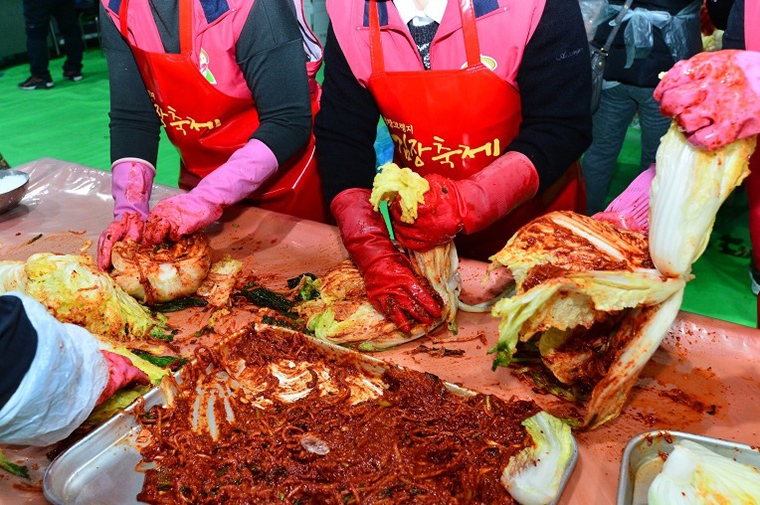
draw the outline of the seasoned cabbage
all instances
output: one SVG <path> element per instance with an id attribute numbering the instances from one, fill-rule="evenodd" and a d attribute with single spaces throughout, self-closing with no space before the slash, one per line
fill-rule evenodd
<path id="1" fill-rule="evenodd" d="M 205 279 L 211 266 L 211 249 L 208 238 L 204 234 L 199 233 L 183 237 L 177 243 L 163 243 L 156 246 L 147 246 L 128 240 L 114 244 L 112 255 L 113 268 L 110 273 L 113 278 L 127 293 L 149 305 L 166 302 L 194 294 Z"/>
<path id="2" fill-rule="evenodd" d="M 677 314 L 686 280 L 681 277 L 667 278 L 654 269 L 648 254 L 646 237 L 640 233 L 624 230 L 609 223 L 567 211 L 559 211 L 539 217 L 520 229 L 494 257 L 492 267 L 505 266 L 511 270 L 517 284 L 515 296 L 501 300 L 493 306 L 492 315 L 500 319 L 498 344 L 490 351 L 496 354 L 493 366 L 507 366 L 528 361 L 541 365 L 532 374 L 551 386 L 547 388 L 584 405 L 586 409 L 576 421 L 578 427 L 592 429 L 618 415 L 639 373 L 661 341 Z"/>
<path id="3" fill-rule="evenodd" d="M 7 291 L 9 286 L 30 296 L 44 305 L 50 313 L 60 321 L 82 326 L 95 335 L 119 341 L 152 337 L 164 339 L 169 331 L 164 316 L 152 314 L 117 285 L 109 275 L 99 270 L 93 260 L 88 255 L 65 255 L 50 253 L 38 253 L 29 257 L 26 262 L 8 261 L 0 262 L 0 293 Z"/>

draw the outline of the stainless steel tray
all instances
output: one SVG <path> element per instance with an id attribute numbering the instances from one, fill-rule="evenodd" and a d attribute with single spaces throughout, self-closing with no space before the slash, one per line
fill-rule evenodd
<path id="1" fill-rule="evenodd" d="M 56 458 L 46 470 L 43 480 L 43 491 L 46 498 L 55 505 L 127 505 L 138 504 L 136 497 L 142 488 L 144 476 L 137 468 L 142 460 L 138 448 L 138 436 L 141 429 L 134 413 L 135 403 L 111 418 Z M 314 341 L 327 352 L 350 353 L 357 356 L 356 362 L 371 374 L 379 375 L 393 365 L 376 358 L 358 353 L 326 342 Z M 573 471 L 578 459 L 577 441 L 573 438 L 573 453 L 562 479 L 558 497 L 552 505 L 556 504 Z M 144 396 L 144 411 L 158 404 L 165 404 L 164 393 L 158 388 L 154 388 Z M 463 395 L 476 394 L 471 390 L 447 383 L 452 392 Z M 182 374 L 177 374 L 179 381 Z"/>
<path id="2" fill-rule="evenodd" d="M 731 458 L 738 462 L 754 466 L 760 469 L 760 450 L 745 444 L 708 437 L 684 432 L 660 430 L 647 432 L 638 435 L 629 442 L 624 452 L 621 464 L 617 501 L 617 505 L 648 505 L 647 492 L 654 477 L 661 471 L 664 461 L 661 453 L 669 454 L 673 449 L 676 442 L 683 440 L 689 440 L 699 444 L 725 457 Z"/>

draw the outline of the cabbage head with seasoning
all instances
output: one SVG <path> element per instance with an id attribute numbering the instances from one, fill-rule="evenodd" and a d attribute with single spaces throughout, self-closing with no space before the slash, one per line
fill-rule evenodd
<path id="1" fill-rule="evenodd" d="M 683 440 L 676 443 L 673 450 L 668 456 L 660 473 L 655 477 L 648 491 L 648 504 L 653 505 L 706 505 L 711 504 L 756 505 L 760 503 L 760 469 L 744 464 L 714 452 L 699 444 L 688 440 Z"/>
<path id="2" fill-rule="evenodd" d="M 498 342 L 490 352 L 495 354 L 494 366 L 510 366 L 528 374 L 544 389 L 585 408 L 585 412 L 579 411 L 574 423 L 579 428 L 592 429 L 618 416 L 641 370 L 657 348 L 678 313 L 686 279 L 665 277 L 654 268 L 648 253 L 646 237 L 640 233 L 621 229 L 612 224 L 568 211 L 557 211 L 540 217 L 521 228 L 493 258 L 492 269 L 504 266 L 510 269 L 516 281 L 516 295 L 498 301 L 492 309 L 492 315 L 500 320 Z"/>
<path id="3" fill-rule="evenodd" d="M 43 304 L 58 321 L 80 325 L 97 336 L 122 342 L 138 339 L 142 340 L 148 338 L 169 339 L 165 315 L 154 315 L 116 284 L 110 276 L 98 269 L 94 261 L 87 255 L 69 255 L 49 253 L 37 253 L 29 257 L 26 262 L 18 261 L 0 261 L 0 294 L 12 290 L 21 291 Z"/>

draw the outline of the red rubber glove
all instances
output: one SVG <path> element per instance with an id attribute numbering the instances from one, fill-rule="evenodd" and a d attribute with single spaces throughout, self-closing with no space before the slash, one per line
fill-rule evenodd
<path id="1" fill-rule="evenodd" d="M 150 380 L 146 374 L 134 366 L 130 360 L 126 357 L 112 352 L 103 350 L 102 353 L 108 365 L 109 373 L 109 379 L 105 388 L 96 402 L 96 406 L 112 396 L 120 389 L 130 384 L 150 384 Z"/>
<path id="2" fill-rule="evenodd" d="M 684 131 L 687 139 L 695 145 L 709 150 L 713 150 L 731 143 L 738 139 L 760 134 L 760 53 L 751 51 L 725 50 L 700 53 L 687 60 L 678 62 L 668 71 L 654 91 L 654 98 L 660 102 L 660 109 L 663 114 L 674 118 Z"/>
<path id="3" fill-rule="evenodd" d="M 401 245 L 412 250 L 425 251 L 451 240 L 460 232 L 473 233 L 484 229 L 536 194 L 539 184 L 538 175 L 533 165 L 526 156 L 510 150 L 481 171 L 466 179 L 455 181 L 436 174 L 426 176 L 431 188 L 424 195 L 424 202 L 418 206 L 418 218 L 411 224 L 402 222 L 400 201 L 396 200 L 390 204 L 390 213 L 396 238 Z"/>
<path id="4" fill-rule="evenodd" d="M 187 193 L 176 195 L 165 199 L 158 203 L 148 216 L 143 237 L 145 244 L 158 244 L 167 239 L 177 242 L 182 236 L 191 234 L 206 227 L 221 217 L 224 208 L 240 201 L 252 193 L 278 169 L 278 162 L 273 152 L 261 141 L 253 139 L 232 154 L 229 160 L 200 181 L 198 185 Z"/>
<path id="5" fill-rule="evenodd" d="M 335 197 L 331 205 L 331 210 L 337 222 L 344 246 L 363 276 L 369 300 L 378 311 L 384 314 L 403 332 L 410 332 L 413 320 L 429 325 L 441 316 L 442 300 L 426 279 L 419 277 L 414 273 L 409 258 L 399 251 L 390 238 L 382 215 L 374 210 L 369 201 L 371 190 L 357 188 L 345 190 Z"/>
<path id="6" fill-rule="evenodd" d="M 138 242 L 142 240 L 144 222 L 148 214 L 153 181 L 155 176 L 155 168 L 146 161 L 137 159 L 124 159 L 114 163 L 112 167 L 112 195 L 114 199 L 114 220 L 100 236 L 97 247 L 98 257 L 98 266 L 105 271 L 111 266 L 111 253 L 114 243 L 130 238 Z"/>

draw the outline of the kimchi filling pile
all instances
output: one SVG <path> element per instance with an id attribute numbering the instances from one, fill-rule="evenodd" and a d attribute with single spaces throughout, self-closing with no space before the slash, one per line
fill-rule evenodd
<path id="1" fill-rule="evenodd" d="M 146 475 L 138 500 L 149 503 L 220 503 L 232 500 L 241 503 L 515 503 L 498 481 L 510 458 L 532 441 L 520 422 L 540 411 L 533 402 L 514 399 L 507 401 L 488 395 L 465 396 L 454 393 L 433 375 L 391 367 L 378 376 L 364 370 L 352 357 L 329 354 L 297 334 L 273 329 L 249 333 L 223 352 L 200 348 L 197 363 L 189 366 L 170 407 L 156 407 L 138 416 L 150 436 L 141 451 Z"/>

